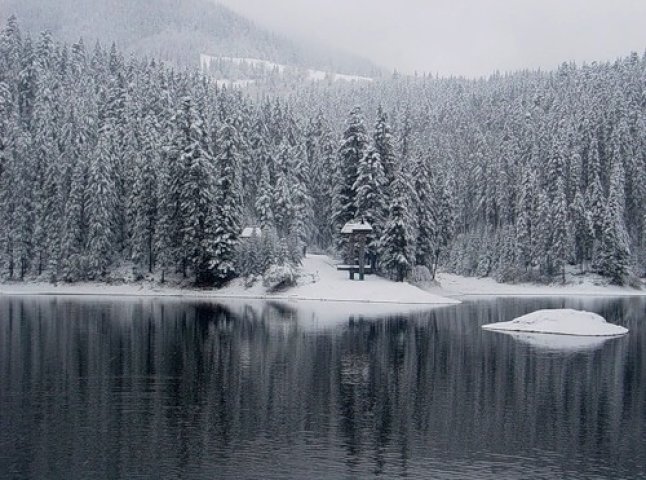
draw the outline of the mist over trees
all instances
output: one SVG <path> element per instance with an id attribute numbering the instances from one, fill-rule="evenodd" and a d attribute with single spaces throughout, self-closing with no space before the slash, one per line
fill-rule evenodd
<path id="1" fill-rule="evenodd" d="M 372 75 L 380 70 L 371 62 L 358 56 L 317 45 L 294 41 L 261 28 L 246 18 L 211 0 L 0 0 L 0 21 L 5 22 L 12 14 L 19 18 L 23 29 L 34 34 L 47 30 L 59 40 L 72 44 L 82 37 L 89 46 L 98 40 L 109 45 L 114 41 L 126 55 L 150 56 L 178 66 L 198 67 L 200 54 L 219 56 L 248 57 L 270 60 L 298 67 L 315 68 L 343 73 Z"/>
<path id="2" fill-rule="evenodd" d="M 199 284 L 220 285 L 237 276 L 266 271 L 272 264 L 297 263 L 304 245 L 341 251 L 340 225 L 363 217 L 376 227 L 368 246 L 381 273 L 402 281 L 421 265 L 434 274 L 438 266 L 465 275 L 492 276 L 503 281 L 561 281 L 568 267 L 601 273 L 616 283 L 625 283 L 631 274 L 643 275 L 646 263 L 646 58 L 634 54 L 610 64 L 564 65 L 554 72 L 521 72 L 478 80 L 396 76 L 372 83 L 304 84 L 287 95 L 248 96 L 243 90 L 221 88 L 195 70 L 178 70 L 157 61 L 124 55 L 114 46 L 57 43 L 48 32 L 31 39 L 12 17 L 0 34 L 0 275 L 7 280 L 39 278 L 55 281 L 105 280 L 113 270 L 126 266 L 138 279 L 145 275 L 186 277 Z M 260 225 L 267 234 L 253 244 L 240 245 L 239 234 L 244 225 Z M 254 253 L 255 260 L 242 264 L 235 254 L 242 248 Z"/>

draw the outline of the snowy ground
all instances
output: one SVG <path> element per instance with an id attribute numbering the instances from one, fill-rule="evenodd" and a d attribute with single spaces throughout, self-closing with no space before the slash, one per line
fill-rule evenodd
<path id="1" fill-rule="evenodd" d="M 460 303 L 458 300 L 425 291 L 407 283 L 397 283 L 372 275 L 367 276 L 364 282 L 348 280 L 348 272 L 337 271 L 330 257 L 322 255 L 310 255 L 303 261 L 302 276 L 299 285 L 284 292 L 271 294 L 258 282 L 249 288 L 245 288 L 243 280 L 236 280 L 223 289 L 213 290 L 186 289 L 166 287 L 151 283 L 112 285 L 85 283 L 79 284 L 15 283 L 0 284 L 0 294 L 23 295 L 98 295 L 121 296 L 174 296 L 241 299 L 253 299 L 313 301 L 322 301 L 340 303 L 361 303 L 381 305 L 385 304 L 430 305 L 444 305 Z"/>
<path id="2" fill-rule="evenodd" d="M 306 280 L 303 284 L 289 290 L 286 294 L 290 299 L 336 301 L 351 302 L 389 303 L 424 304 L 451 304 L 460 303 L 459 301 L 428 292 L 404 282 L 396 283 L 375 275 L 367 275 L 364 281 L 350 281 L 348 272 L 338 271 L 330 258 L 324 255 L 309 255 L 303 262 L 303 270 Z M 308 283 L 307 275 L 312 279 Z"/>
<path id="3" fill-rule="evenodd" d="M 439 285 L 428 288 L 431 293 L 452 297 L 475 296 L 597 296 L 646 296 L 646 290 L 615 286 L 604 284 L 601 277 L 593 275 L 580 276 L 570 275 L 566 280 L 566 285 L 543 285 L 527 283 L 515 284 L 498 283 L 493 278 L 483 278 L 467 277 L 446 273 L 438 273 L 437 278 Z"/>
<path id="4" fill-rule="evenodd" d="M 629 330 L 621 326 L 609 323 L 601 316 L 595 313 L 570 309 L 548 309 L 536 311 L 506 322 L 501 322 L 483 325 L 482 328 L 487 330 L 551 334 L 585 336 L 617 336 L 627 334 Z"/>
<path id="5" fill-rule="evenodd" d="M 25 295 L 97 295 L 120 296 L 166 296 L 212 298 L 255 299 L 317 301 L 375 304 L 375 308 L 380 309 L 386 304 L 433 305 L 443 305 L 459 303 L 457 298 L 473 296 L 528 296 L 541 295 L 548 296 L 581 295 L 604 296 L 645 296 L 646 291 L 598 284 L 601 279 L 593 277 L 573 277 L 570 284 L 549 286 L 532 284 L 501 284 L 490 278 L 473 278 L 444 273 L 438 274 L 438 284 L 422 290 L 407 283 L 397 283 L 372 275 L 367 276 L 364 282 L 348 280 L 348 272 L 337 271 L 331 259 L 323 255 L 310 255 L 303 261 L 302 276 L 299 285 L 284 292 L 269 294 L 259 281 L 248 289 L 242 280 L 237 280 L 221 290 L 203 289 L 194 289 L 160 285 L 153 282 L 125 283 L 113 285 L 97 283 L 57 284 L 26 282 L 0 283 L 0 294 Z"/>

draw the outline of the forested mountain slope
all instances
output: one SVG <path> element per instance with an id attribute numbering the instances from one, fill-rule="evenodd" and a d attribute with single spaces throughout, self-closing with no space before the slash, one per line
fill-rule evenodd
<path id="1" fill-rule="evenodd" d="M 0 21 L 5 22 L 11 14 L 18 16 L 24 29 L 35 34 L 47 29 L 58 39 L 71 43 L 83 38 L 87 45 L 92 46 L 97 39 L 108 46 L 113 42 L 126 51 L 170 61 L 176 64 L 198 67 L 200 54 L 205 53 L 217 56 L 252 57 L 300 67 L 315 68 L 343 73 L 372 75 L 378 69 L 368 60 L 320 46 L 298 44 L 261 28 L 242 16 L 210 0 L 0 0 Z"/>
<path id="2" fill-rule="evenodd" d="M 548 282 L 561 281 L 566 267 L 598 272 L 619 285 L 644 272 L 646 257 L 646 57 L 633 54 L 616 62 L 583 66 L 565 65 L 553 72 L 521 72 L 478 80 L 396 77 L 365 84 L 303 84 L 287 97 L 267 94 L 258 102 L 241 91 L 222 89 L 195 70 L 177 71 L 153 61 L 125 57 L 117 50 L 56 43 L 48 34 L 31 41 L 12 19 L 0 34 L 0 275 L 7 279 L 104 280 L 119 266 L 129 265 L 137 276 L 179 274 L 204 284 L 221 284 L 236 276 L 266 273 L 272 266 L 297 264 L 303 244 L 343 250 L 345 240 L 338 235 L 344 222 L 363 217 L 376 228 L 367 245 L 381 273 L 399 280 L 442 266 L 463 274 L 494 277 L 506 281 L 530 279 Z M 244 224 L 257 224 L 267 233 L 260 239 L 240 244 L 238 236 Z"/>

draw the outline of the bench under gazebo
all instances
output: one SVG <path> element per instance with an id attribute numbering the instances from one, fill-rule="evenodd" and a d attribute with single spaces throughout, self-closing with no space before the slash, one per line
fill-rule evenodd
<path id="1" fill-rule="evenodd" d="M 364 280 L 366 274 L 373 274 L 372 267 L 365 265 L 365 250 L 368 236 L 373 230 L 372 226 L 363 219 L 360 221 L 352 221 L 345 224 L 341 230 L 341 234 L 347 238 L 347 249 L 345 259 L 348 263 L 337 265 L 337 270 L 348 271 L 350 280 L 354 280 L 356 272 L 359 274 L 359 280 Z"/>

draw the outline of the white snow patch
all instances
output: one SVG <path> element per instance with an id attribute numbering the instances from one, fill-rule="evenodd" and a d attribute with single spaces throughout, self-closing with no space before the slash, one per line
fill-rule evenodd
<path id="1" fill-rule="evenodd" d="M 394 282 L 375 275 L 367 275 L 364 281 L 350 281 L 348 271 L 338 271 L 328 256 L 320 255 L 311 255 L 303 261 L 303 270 L 313 275 L 318 280 L 313 283 L 299 286 L 289 291 L 290 295 L 306 299 L 323 299 L 339 301 L 385 303 L 432 304 L 456 304 L 460 301 L 429 293 L 406 282 Z"/>
<path id="2" fill-rule="evenodd" d="M 332 81 L 363 82 L 373 82 L 372 78 L 363 76 L 343 74 L 312 69 L 301 68 L 277 63 L 265 60 L 255 58 L 239 57 L 215 56 L 204 54 L 200 54 L 200 64 L 203 72 L 207 72 L 213 62 L 221 61 L 231 63 L 235 65 L 247 65 L 251 67 L 261 68 L 270 72 L 274 71 L 282 75 L 288 72 L 293 73 L 303 72 L 307 81 L 320 81 L 328 79 Z M 253 80 L 247 80 L 248 84 L 240 83 L 242 80 L 218 79 L 217 83 L 227 82 L 227 85 L 244 86 L 254 82 Z"/>
<path id="3" fill-rule="evenodd" d="M 433 294 L 405 282 L 393 282 L 375 275 L 367 275 L 364 281 L 351 281 L 347 272 L 337 270 L 333 262 L 328 256 L 310 254 L 303 261 L 301 272 L 301 280 L 297 286 L 275 294 L 260 294 L 261 298 L 289 300 L 310 300 L 334 302 L 345 302 L 411 304 L 433 305 L 438 304 L 457 304 L 461 301 Z M 241 287 L 240 282 L 235 282 L 218 292 L 223 296 L 244 298 L 249 296 L 249 291 Z M 258 297 L 258 287 L 254 285 L 254 296 Z"/>
<path id="4" fill-rule="evenodd" d="M 511 321 L 495 323 L 481 326 L 485 330 L 506 331 L 538 333 L 566 335 L 589 336 L 616 336 L 628 333 L 628 329 L 618 325 L 608 323 L 605 319 L 596 313 L 567 309 L 549 309 L 547 310 L 539 310 L 517 318 Z"/>

